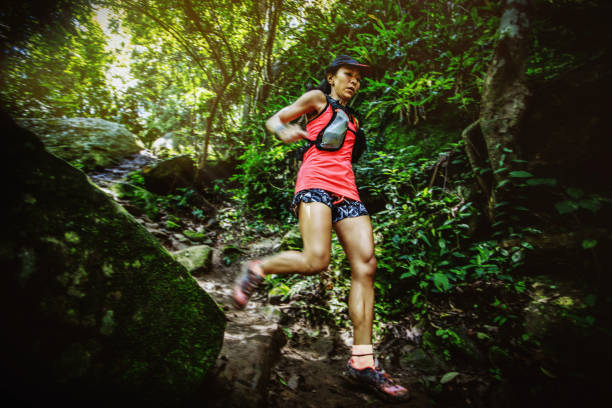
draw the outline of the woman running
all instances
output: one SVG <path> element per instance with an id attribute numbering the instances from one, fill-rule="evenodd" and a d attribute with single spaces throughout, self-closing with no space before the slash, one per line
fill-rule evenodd
<path id="1" fill-rule="evenodd" d="M 248 299 L 267 274 L 293 274 L 314 275 L 326 270 L 330 261 L 331 241 L 331 231 L 333 227 L 348 258 L 351 269 L 351 286 L 348 303 L 349 313 L 353 326 L 354 343 L 346 372 L 350 378 L 370 387 L 392 399 L 408 399 L 408 390 L 394 382 L 379 366 L 373 355 L 372 332 L 374 309 L 374 279 L 377 263 L 374 253 L 374 238 L 369 214 L 359 197 L 352 166 L 356 136 L 359 132 L 359 124 L 346 103 L 358 92 L 363 76 L 369 72 L 369 67 L 346 55 L 340 55 L 325 69 L 325 78 L 317 89 L 306 92 L 292 104 L 282 109 L 266 121 L 266 128 L 284 142 L 290 143 L 305 139 L 309 141 L 310 146 L 303 156 L 303 162 L 298 173 L 292 207 L 299 221 L 299 227 L 303 242 L 303 251 L 285 251 L 261 260 L 253 260 L 247 263 L 235 286 L 233 296 L 236 307 L 242 309 L 247 305 Z M 286 124 L 303 115 L 307 115 L 308 121 L 305 132 L 299 125 Z"/>

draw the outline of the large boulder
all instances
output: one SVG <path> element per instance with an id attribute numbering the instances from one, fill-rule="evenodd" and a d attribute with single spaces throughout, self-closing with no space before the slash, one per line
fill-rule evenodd
<path id="1" fill-rule="evenodd" d="M 85 174 L 45 150 L 42 143 L 31 133 L 18 127 L 5 114 L 0 122 L 6 136 L 5 148 L 11 153 L 2 163 L 4 175 L 13 182 L 4 186 L 4 221 L 0 233 L 0 317 L 2 324 L 0 350 L 5 378 L 0 387 L 3 397 L 10 405 L 27 406 L 43 401 L 47 404 L 60 403 L 64 406 L 105 406 L 129 401 L 157 406 L 175 406 L 202 401 L 201 393 L 206 387 L 208 370 L 215 362 L 223 341 L 225 317 L 219 307 L 178 262 L 130 215 L 90 181 Z"/>
<path id="2" fill-rule="evenodd" d="M 141 142 L 121 124 L 116 123 L 96 118 L 64 118 L 42 119 L 27 118 L 19 120 L 19 124 L 37 135 L 43 142 L 45 146 L 50 152 L 79 167 L 86 171 L 107 167 L 117 163 L 124 157 L 137 153 L 144 148 Z"/>
<path id="3" fill-rule="evenodd" d="M 192 186 L 196 172 L 193 160 L 188 156 L 178 156 L 173 158 L 162 161 L 158 163 L 153 167 L 147 168 L 143 171 L 145 186 L 151 192 L 162 195 L 166 195 L 176 191 L 177 188 L 183 188 Z"/>
<path id="4" fill-rule="evenodd" d="M 196 186 L 204 188 L 209 188 L 213 187 L 216 180 L 227 180 L 230 185 L 234 185 L 229 179 L 235 174 L 239 163 L 234 157 L 227 160 L 213 161 L 208 161 L 203 168 L 199 168 L 196 179 Z"/>
<path id="5" fill-rule="evenodd" d="M 111 186 L 111 191 L 117 195 L 120 199 L 129 200 L 130 204 L 138 210 L 143 213 L 152 220 L 157 220 L 160 216 L 157 204 L 157 199 L 156 195 L 143 188 L 127 182 L 121 181 Z M 126 209 L 130 210 L 130 208 L 126 206 Z M 130 212 L 134 215 L 134 210 Z"/>

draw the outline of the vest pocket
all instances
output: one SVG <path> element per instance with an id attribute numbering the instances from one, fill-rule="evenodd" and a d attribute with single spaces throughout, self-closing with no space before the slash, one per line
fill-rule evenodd
<path id="1" fill-rule="evenodd" d="M 344 142 L 349 123 L 349 116 L 341 109 L 335 110 L 331 119 L 328 123 L 317 136 L 316 145 L 320 150 L 335 151 L 340 149 Z"/>

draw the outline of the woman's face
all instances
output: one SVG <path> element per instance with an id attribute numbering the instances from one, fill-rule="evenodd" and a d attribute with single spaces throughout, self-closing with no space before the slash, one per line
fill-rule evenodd
<path id="1" fill-rule="evenodd" d="M 335 74 L 328 74 L 328 80 L 331 86 L 332 97 L 346 101 L 350 99 L 356 94 L 360 87 L 361 77 L 360 71 L 356 67 L 348 66 L 341 66 Z M 337 95 L 333 95 L 334 92 Z"/>

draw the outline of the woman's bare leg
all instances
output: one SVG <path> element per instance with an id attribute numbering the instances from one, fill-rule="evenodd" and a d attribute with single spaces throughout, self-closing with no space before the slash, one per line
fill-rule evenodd
<path id="1" fill-rule="evenodd" d="M 351 287 L 349 295 L 349 313 L 354 329 L 354 345 L 372 345 L 372 331 L 374 308 L 374 290 L 373 286 L 377 263 L 374 253 L 374 242 L 370 216 L 360 216 L 343 219 L 334 225 L 337 235 L 345 251 L 351 267 Z"/>
<path id="2" fill-rule="evenodd" d="M 256 260 L 247 263 L 236 281 L 233 292 L 233 299 L 235 307 L 239 309 L 244 309 L 253 291 L 261 282 L 266 274 L 285 274 L 296 273 L 308 275 L 318 273 L 326 269 L 330 261 L 331 239 L 331 209 L 326 205 L 318 202 L 308 203 L 300 202 L 299 225 L 303 241 L 303 251 L 285 251 L 266 258 L 260 261 Z"/>
<path id="3" fill-rule="evenodd" d="M 303 251 L 284 251 L 263 259 L 260 265 L 263 274 L 284 274 L 297 273 L 307 275 L 316 274 L 326 269 L 330 260 L 331 238 L 331 210 L 327 205 L 318 202 L 306 203 L 301 201 L 299 212 L 299 227 L 303 242 Z"/>
<path id="4" fill-rule="evenodd" d="M 369 216 L 359 216 L 361 217 L 345 218 L 335 224 L 335 229 L 349 260 L 351 267 L 351 288 L 349 296 L 349 314 L 352 320 L 354 328 L 354 342 L 352 355 L 347 367 L 347 373 L 350 377 L 364 385 L 396 400 L 403 400 L 409 398 L 409 391 L 394 381 L 376 367 L 373 356 L 372 335 L 372 330 L 374 310 L 374 278 L 377 264 L 374 252 L 374 244 L 373 233 Z"/>

